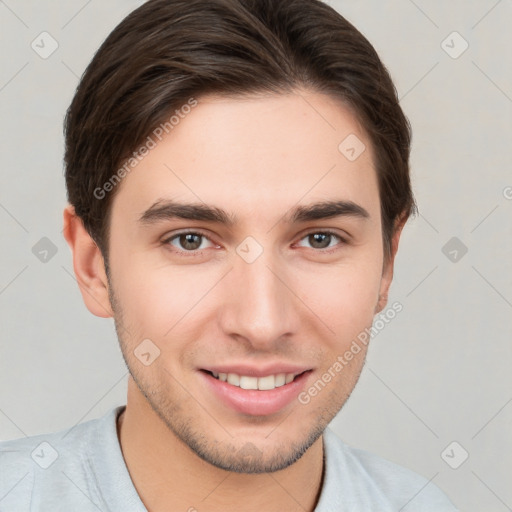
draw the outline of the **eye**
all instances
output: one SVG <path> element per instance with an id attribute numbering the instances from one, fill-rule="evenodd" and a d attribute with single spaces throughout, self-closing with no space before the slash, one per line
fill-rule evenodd
<path id="1" fill-rule="evenodd" d="M 218 247 L 206 235 L 199 231 L 188 231 L 177 233 L 163 240 L 162 244 L 172 246 L 174 251 L 180 253 L 184 254 L 188 253 L 192 255 L 210 247 Z M 337 246 L 348 242 L 335 232 L 327 230 L 311 232 L 302 237 L 300 241 L 305 240 L 310 244 L 310 248 L 314 249 L 318 249 L 318 252 L 322 252 L 329 253 L 337 250 Z M 300 242 L 298 245 L 303 246 Z"/>
<path id="2" fill-rule="evenodd" d="M 209 241 L 213 247 L 214 245 L 205 235 L 200 232 L 195 232 L 189 231 L 175 234 L 163 241 L 163 244 L 168 244 L 178 249 L 178 252 L 193 252 L 202 250 L 208 247 L 204 242 Z"/>
<path id="3" fill-rule="evenodd" d="M 301 240 L 307 240 L 311 248 L 323 250 L 320 252 L 333 252 L 331 251 L 323 251 L 329 248 L 336 247 L 336 245 L 341 245 L 347 241 L 337 234 L 331 231 L 315 231 L 317 232 L 312 232 L 303 237 Z M 336 238 L 340 243 L 330 243 L 332 242 L 336 242 Z"/>

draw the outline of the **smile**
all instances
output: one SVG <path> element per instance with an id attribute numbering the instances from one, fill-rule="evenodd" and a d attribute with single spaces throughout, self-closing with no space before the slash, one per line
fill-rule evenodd
<path id="1" fill-rule="evenodd" d="M 224 406 L 238 413 L 253 416 L 266 416 L 278 413 L 296 402 L 298 394 L 303 391 L 313 370 L 281 365 L 276 368 L 257 369 L 246 367 L 237 368 L 239 373 L 235 373 L 234 368 L 227 372 L 227 367 L 223 368 L 224 372 L 218 371 L 222 368 L 202 369 L 198 373 L 209 396 Z"/>
<path id="2" fill-rule="evenodd" d="M 227 383 L 233 386 L 246 390 L 260 390 L 265 391 L 272 390 L 290 383 L 294 381 L 295 378 L 302 373 L 282 373 L 260 377 L 241 375 L 234 373 L 225 373 L 209 372 L 214 377 L 219 380 Z"/>

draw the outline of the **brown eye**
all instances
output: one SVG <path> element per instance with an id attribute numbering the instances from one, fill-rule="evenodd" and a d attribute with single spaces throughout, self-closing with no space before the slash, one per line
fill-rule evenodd
<path id="1" fill-rule="evenodd" d="M 202 236 L 197 234 L 183 234 L 179 235 L 178 239 L 181 246 L 182 247 L 188 250 L 197 250 L 201 246 L 201 242 Z"/>
<path id="2" fill-rule="evenodd" d="M 313 232 L 306 235 L 302 240 L 306 240 L 311 248 L 321 250 L 335 247 L 337 245 L 343 245 L 338 242 L 345 242 L 345 240 L 338 235 L 332 232 L 326 231 L 321 231 L 317 232 Z"/>
<path id="3" fill-rule="evenodd" d="M 209 240 L 206 236 L 200 233 L 192 232 L 184 232 L 175 235 L 167 239 L 164 243 L 171 245 L 179 251 L 184 252 L 191 252 L 206 248 L 204 242 Z"/>
<path id="4" fill-rule="evenodd" d="M 317 248 L 321 248 L 320 249 L 329 247 L 332 236 L 330 234 L 320 233 L 314 233 L 316 234 L 312 234 L 308 235 L 308 239 L 313 248 Z"/>

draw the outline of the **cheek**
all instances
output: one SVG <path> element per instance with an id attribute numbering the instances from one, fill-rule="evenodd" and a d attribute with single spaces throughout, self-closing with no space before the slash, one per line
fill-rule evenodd
<path id="1" fill-rule="evenodd" d="M 305 272 L 299 275 L 297 284 L 306 303 L 333 332 L 337 343 L 344 345 L 348 343 L 372 323 L 380 286 L 381 270 L 378 261 L 367 259 L 335 266 L 327 266 L 318 270 L 314 275 Z"/>
<path id="2" fill-rule="evenodd" d="M 187 321 L 194 312 L 200 311 L 200 302 L 219 278 L 210 271 L 197 268 L 192 271 L 190 266 L 162 266 L 153 268 L 140 258 L 127 259 L 116 267 L 116 274 L 113 278 L 113 285 L 122 310 L 123 321 L 133 336 L 161 340 L 171 335 L 178 329 L 182 332 L 187 325 Z"/>
<path id="3" fill-rule="evenodd" d="M 124 254 L 121 258 L 118 254 L 111 264 L 113 285 L 123 314 L 123 321 L 133 338 L 163 340 L 179 331 L 181 339 L 185 331 L 201 324 L 201 317 L 213 313 L 211 298 L 225 296 L 222 289 L 229 280 L 220 281 L 225 270 L 212 265 L 181 265 L 155 264 L 140 254 Z M 351 254 L 337 262 L 323 264 L 304 262 L 283 270 L 290 287 L 300 298 L 304 305 L 301 323 L 304 329 L 309 324 L 321 321 L 333 331 L 337 350 L 348 343 L 372 323 L 380 285 L 382 261 L 377 257 L 379 247 L 373 246 Z M 222 307 L 222 302 L 218 302 L 213 306 L 216 310 Z M 213 292 L 210 300 L 206 297 Z"/>

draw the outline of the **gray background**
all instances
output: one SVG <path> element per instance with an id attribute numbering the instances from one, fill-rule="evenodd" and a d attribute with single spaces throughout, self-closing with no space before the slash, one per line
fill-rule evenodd
<path id="1" fill-rule="evenodd" d="M 512 198 L 512 130 L 511 1 L 480 0 L 476 1 L 334 1 L 330 2 L 371 40 L 392 74 L 405 112 L 413 125 L 412 178 L 420 214 L 405 227 L 398 255 L 389 304 L 399 300 L 405 309 L 374 338 L 365 371 L 349 402 L 331 425 L 346 442 L 374 452 L 417 471 L 444 489 L 462 511 L 512 511 L 512 440 L 510 435 L 512 423 Z M 1 342 L 0 347 L 0 440 L 61 429 L 102 415 L 113 406 L 125 403 L 127 372 L 118 347 L 112 320 L 95 318 L 84 307 L 72 270 L 71 254 L 61 234 L 65 192 L 62 168 L 62 119 L 81 74 L 104 38 L 126 14 L 143 2 L 132 0 L 89 0 L 56 1 L 0 0 L 0 42 L 2 49 L 0 76 L 0 139 L 2 146 L 0 201 L 1 242 L 0 291 Z M 50 57 L 43 59 L 30 46 L 46 30 L 60 45 Z M 58 252 L 40 253 L 43 236 L 51 240 Z M 470 47 L 459 56 L 465 42 L 451 32 L 457 31 Z"/>

